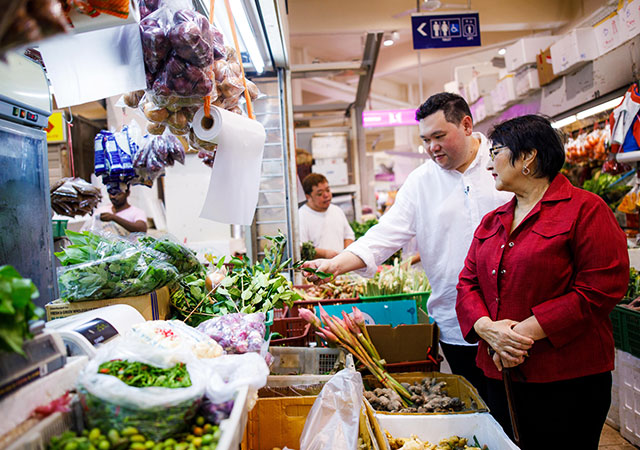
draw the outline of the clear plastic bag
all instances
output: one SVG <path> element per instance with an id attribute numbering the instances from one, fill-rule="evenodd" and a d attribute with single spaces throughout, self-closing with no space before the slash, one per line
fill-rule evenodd
<path id="1" fill-rule="evenodd" d="M 162 440 L 183 430 L 197 411 L 206 386 L 206 369 L 189 352 L 171 351 L 159 346 L 155 347 L 125 336 L 101 347 L 79 376 L 78 383 L 81 400 L 89 427 L 97 427 L 104 430 L 113 428 L 121 431 L 125 428 L 132 426 L 149 439 L 156 441 Z M 182 388 L 148 387 L 139 387 L 129 386 L 115 376 L 99 373 L 99 368 L 102 363 L 116 359 L 139 362 L 162 368 L 170 368 L 178 362 L 185 363 L 191 382 L 191 386 Z"/>
<path id="2" fill-rule="evenodd" d="M 195 253 L 190 249 L 166 237 L 161 239 L 157 239 L 146 235 L 139 238 L 138 243 L 142 246 L 164 254 L 169 262 L 174 265 L 181 275 L 190 274 L 196 272 L 203 272 L 204 268 L 198 259 Z"/>
<path id="3" fill-rule="evenodd" d="M 203 68 L 211 65 L 214 58 L 214 43 L 216 39 L 215 32 L 219 33 L 203 15 L 191 10 L 188 9 L 176 11 L 173 16 L 173 25 L 169 34 L 170 43 L 177 55 L 194 66 Z"/>
<path id="4" fill-rule="evenodd" d="M 251 393 L 257 393 L 258 390 L 266 385 L 269 369 L 264 359 L 258 353 L 248 353 L 240 355 L 226 355 L 210 360 L 202 362 L 207 366 L 207 383 L 205 393 L 206 397 L 211 403 L 216 404 L 224 403 L 233 399 L 236 391 L 243 386 L 248 386 Z"/>
<path id="5" fill-rule="evenodd" d="M 142 295 L 161 287 L 175 280 L 178 275 L 176 268 L 165 260 L 158 254 L 151 254 L 147 251 L 137 248 L 131 248 L 119 254 L 87 263 L 58 268 L 58 281 L 61 298 L 70 302 Z"/>
<path id="6" fill-rule="evenodd" d="M 171 42 L 168 35 L 171 28 L 171 16 L 168 8 L 160 8 L 140 21 L 140 29 L 141 41 L 145 66 L 148 72 L 154 74 L 158 72 L 162 67 L 171 50 Z"/>
<path id="7" fill-rule="evenodd" d="M 359 421 L 363 398 L 363 385 L 360 373 L 352 369 L 343 369 L 330 379 L 319 394 L 308 415 L 300 439 L 300 450 L 354 450 L 358 448 Z"/>
<path id="8" fill-rule="evenodd" d="M 208 320 L 199 325 L 198 329 L 218 342 L 228 354 L 241 354 L 251 352 L 255 352 L 262 353 L 265 341 L 264 338 L 266 327 L 264 323 L 265 319 L 265 314 L 261 312 L 249 314 L 243 313 L 228 314 Z"/>

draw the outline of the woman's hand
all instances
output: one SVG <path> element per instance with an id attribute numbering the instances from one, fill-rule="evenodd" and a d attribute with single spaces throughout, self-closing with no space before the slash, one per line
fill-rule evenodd
<path id="1" fill-rule="evenodd" d="M 512 320 L 506 319 L 498 321 L 493 321 L 486 316 L 479 319 L 474 325 L 474 329 L 479 336 L 488 343 L 491 348 L 493 348 L 500 359 L 503 367 L 509 367 L 521 364 L 534 342 L 531 338 L 522 335 L 514 331 L 513 327 L 519 323 Z"/>
<path id="2" fill-rule="evenodd" d="M 492 357 L 494 363 L 498 370 L 498 371 L 502 371 L 503 368 L 507 368 L 516 367 L 516 366 L 521 364 L 525 361 L 525 357 L 523 356 L 519 358 L 519 362 L 515 363 L 508 361 L 502 360 L 499 355 L 498 353 L 494 353 Z"/>

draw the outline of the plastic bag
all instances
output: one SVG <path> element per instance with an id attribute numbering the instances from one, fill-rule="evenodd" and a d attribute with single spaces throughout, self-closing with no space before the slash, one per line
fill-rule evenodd
<path id="1" fill-rule="evenodd" d="M 139 23 L 142 48 L 145 67 L 149 73 L 154 74 L 162 67 L 167 57 L 171 50 L 171 43 L 168 35 L 171 27 L 171 17 L 168 8 L 161 8 L 147 16 Z"/>
<path id="2" fill-rule="evenodd" d="M 207 378 L 208 380 L 205 392 L 207 399 L 214 404 L 219 404 L 233 399 L 236 391 L 243 386 L 248 386 L 251 393 L 257 393 L 258 390 L 266 385 L 269 369 L 264 359 L 256 353 L 248 353 L 240 355 L 226 355 L 210 360 L 202 362 L 207 366 Z"/>
<path id="3" fill-rule="evenodd" d="M 300 439 L 300 450 L 357 450 L 360 411 L 362 406 L 363 396 L 363 385 L 360 373 L 351 369 L 343 369 L 330 379 L 319 394 L 308 415 Z"/>
<path id="4" fill-rule="evenodd" d="M 241 354 L 251 352 L 262 352 L 265 343 L 264 338 L 266 330 L 264 313 L 260 312 L 250 314 L 240 313 L 228 314 L 208 320 L 200 324 L 197 329 L 208 335 L 221 345 L 228 354 Z"/>
<path id="5" fill-rule="evenodd" d="M 183 60 L 173 53 L 168 59 L 163 69 L 154 82 L 152 87 L 154 94 L 164 96 L 196 97 L 201 98 L 210 94 L 213 88 L 213 83 L 209 76 L 207 69 L 196 66 L 188 62 Z"/>
<path id="6" fill-rule="evenodd" d="M 61 299 L 73 302 L 80 301 L 143 295 L 167 284 L 176 279 L 178 275 L 176 268 L 163 259 L 159 254 L 152 254 L 137 248 L 131 248 L 119 254 L 83 264 L 58 268 L 58 281 Z"/>
<path id="7" fill-rule="evenodd" d="M 224 351 L 220 345 L 208 336 L 178 320 L 165 321 L 161 320 L 143 322 L 132 327 L 126 334 L 127 339 L 147 345 L 160 352 L 168 359 L 166 364 L 174 364 L 181 361 L 181 357 L 187 353 L 198 359 L 206 360 L 222 356 Z"/>
<path id="8" fill-rule="evenodd" d="M 176 54 L 186 61 L 198 67 L 208 67 L 213 62 L 215 49 L 214 42 L 216 39 L 215 33 L 222 35 L 203 15 L 192 10 L 187 9 L 175 12 L 173 19 L 173 26 L 169 34 L 170 42 Z"/>
<path id="9" fill-rule="evenodd" d="M 175 266 L 179 273 L 182 275 L 190 274 L 194 272 L 203 272 L 204 268 L 198 259 L 195 253 L 190 249 L 178 243 L 166 238 L 162 239 L 157 239 L 150 236 L 143 236 L 138 241 L 139 244 L 147 248 L 163 253 L 171 264 Z"/>
<path id="10" fill-rule="evenodd" d="M 99 189 L 80 178 L 62 178 L 51 187 L 51 205 L 54 212 L 58 214 L 73 217 L 77 215 L 81 215 L 92 214 L 99 203 L 101 199 L 101 194 Z"/>
<path id="11" fill-rule="evenodd" d="M 188 353 L 171 352 L 161 347 L 156 347 L 145 344 L 136 339 L 130 339 L 126 336 L 103 345 L 81 373 L 78 380 L 79 393 L 89 427 L 98 427 L 104 430 L 113 428 L 120 431 L 127 427 L 136 427 L 139 433 L 155 441 L 162 440 L 183 430 L 197 411 L 206 386 L 206 369 Z M 99 373 L 100 364 L 116 359 L 140 362 L 162 368 L 169 368 L 175 365 L 176 360 L 185 364 L 191 380 L 191 386 L 182 388 L 148 387 L 134 387 L 126 384 L 115 376 Z"/>

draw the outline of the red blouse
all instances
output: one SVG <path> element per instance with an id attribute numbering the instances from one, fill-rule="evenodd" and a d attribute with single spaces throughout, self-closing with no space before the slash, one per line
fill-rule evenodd
<path id="1" fill-rule="evenodd" d="M 516 199 L 487 214 L 477 229 L 459 279 L 456 310 L 463 335 L 468 342 L 479 342 L 473 326 L 480 317 L 487 316 L 494 320 L 509 319 L 521 321 L 534 314 L 548 337 L 534 343 L 525 362 L 519 366 L 519 371 L 526 382 L 552 382 L 614 370 L 614 345 L 609 314 L 626 292 L 629 275 L 629 260 L 625 236 L 605 202 L 592 193 L 573 187 L 563 175 L 559 174 L 554 179 L 541 200 L 510 235 Z M 488 377 L 500 380 L 501 376 L 488 354 L 486 342 L 480 340 L 476 363 Z"/>

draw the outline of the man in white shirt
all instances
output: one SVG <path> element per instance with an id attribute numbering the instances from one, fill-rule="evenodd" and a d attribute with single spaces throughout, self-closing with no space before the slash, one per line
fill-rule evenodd
<path id="1" fill-rule="evenodd" d="M 340 207 L 331 204 L 332 195 L 326 176 L 316 173 L 312 173 L 305 177 L 302 183 L 307 203 L 299 209 L 299 219 L 300 239 L 302 243 L 310 241 L 314 244 L 317 258 L 331 258 L 335 256 L 354 241 L 355 235 L 348 222 L 344 213 Z"/>
<path id="2" fill-rule="evenodd" d="M 434 318 L 440 329 L 441 347 L 453 372 L 467 378 L 482 394 L 484 390 L 482 373 L 475 364 L 477 346 L 468 344 L 462 337 L 455 310 L 456 296 L 456 284 L 475 230 L 485 214 L 510 200 L 512 194 L 496 191 L 491 173 L 485 169 L 489 156 L 489 143 L 484 135 L 473 132 L 473 122 L 467 102 L 458 95 L 446 93 L 432 95 L 416 112 L 421 138 L 431 159 L 413 171 L 399 191 L 393 206 L 368 233 L 332 259 L 319 259 L 304 264 L 335 275 L 355 270 L 366 276 L 373 276 L 378 265 L 415 236 L 422 264 L 433 290 L 427 305 L 430 316 Z"/>

